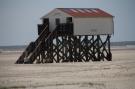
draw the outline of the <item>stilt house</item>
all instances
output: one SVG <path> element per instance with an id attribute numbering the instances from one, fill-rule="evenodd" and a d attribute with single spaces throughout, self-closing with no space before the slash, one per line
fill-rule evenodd
<path id="1" fill-rule="evenodd" d="M 111 36 L 114 32 L 114 27 L 113 16 L 110 14 L 100 9 L 96 8 L 57 8 L 40 18 L 43 22 L 42 24 L 38 24 L 38 33 L 39 37 L 35 41 L 30 43 L 26 49 L 18 59 L 16 62 L 17 64 L 30 63 L 50 63 L 57 62 L 55 63 L 64 62 L 82 62 L 107 60 L 110 61 L 112 60 L 112 56 L 110 48 L 110 38 Z M 104 39 L 101 38 L 104 37 Z"/>

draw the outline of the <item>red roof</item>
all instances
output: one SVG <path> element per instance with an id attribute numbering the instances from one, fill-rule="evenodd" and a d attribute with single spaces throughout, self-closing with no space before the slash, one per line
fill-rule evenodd
<path id="1" fill-rule="evenodd" d="M 114 17 L 112 15 L 100 9 L 96 8 L 56 8 L 74 17 Z"/>

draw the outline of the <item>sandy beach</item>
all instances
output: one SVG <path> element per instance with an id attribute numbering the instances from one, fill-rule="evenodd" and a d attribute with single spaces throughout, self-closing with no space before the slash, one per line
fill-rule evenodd
<path id="1" fill-rule="evenodd" d="M 14 64 L 17 59 L 21 54 L 21 52 L 6 52 L 0 53 L 0 89 L 135 89 L 135 50 L 130 48 L 131 49 L 126 49 L 120 50 L 122 49 L 116 50 L 112 50 L 113 57 L 112 61 L 91 62 L 84 63 L 62 63 L 42 64 Z"/>

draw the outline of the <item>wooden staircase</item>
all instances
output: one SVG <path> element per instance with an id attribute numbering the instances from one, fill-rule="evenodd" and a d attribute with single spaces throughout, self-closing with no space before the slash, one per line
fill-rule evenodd
<path id="1" fill-rule="evenodd" d="M 45 23 L 47 24 L 42 24 L 44 25 L 44 29 L 42 29 L 42 32 L 41 30 L 38 38 L 37 38 L 35 42 L 31 42 L 27 47 L 20 57 L 18 59 L 16 62 L 16 64 L 32 64 L 36 59 L 38 55 L 39 55 L 42 48 L 40 47 L 42 47 L 42 43 L 45 42 L 47 42 L 54 33 L 56 31 L 50 32 L 49 29 L 49 24 Z"/>

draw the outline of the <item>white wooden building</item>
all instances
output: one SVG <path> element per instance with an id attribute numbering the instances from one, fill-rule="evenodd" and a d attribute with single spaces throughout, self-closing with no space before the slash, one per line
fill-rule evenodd
<path id="1" fill-rule="evenodd" d="M 18 59 L 16 62 L 18 64 L 25 64 L 30 63 L 28 64 L 37 63 L 50 63 L 57 62 L 55 63 L 66 62 L 78 62 L 99 61 L 105 61 L 103 60 L 111 61 L 112 59 L 112 55 L 110 47 L 110 40 L 111 36 L 114 32 L 114 29 L 113 16 L 109 14 L 108 13 L 96 8 L 56 8 L 41 18 L 43 22 L 42 24 L 38 24 L 38 38 L 34 41 L 30 43 L 26 49 Z"/>
<path id="2" fill-rule="evenodd" d="M 50 31 L 53 31 L 55 29 L 57 20 L 61 23 L 66 23 L 66 22 L 69 17 L 72 21 L 74 25 L 73 30 L 73 34 L 76 35 L 103 35 L 110 34 L 110 35 L 114 33 L 114 27 L 113 16 L 110 14 L 100 9 L 96 8 L 57 8 L 53 10 L 47 14 L 42 17 L 41 19 L 48 18 L 49 18 L 50 27 L 49 25 Z"/>

